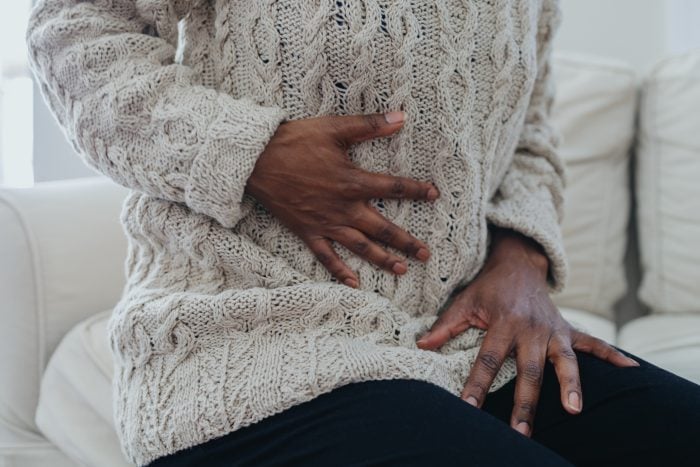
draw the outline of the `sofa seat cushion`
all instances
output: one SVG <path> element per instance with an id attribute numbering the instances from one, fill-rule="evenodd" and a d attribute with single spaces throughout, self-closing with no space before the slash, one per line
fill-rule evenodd
<path id="1" fill-rule="evenodd" d="M 612 344 L 616 344 L 616 331 L 615 324 L 611 321 L 598 315 L 585 311 L 578 310 L 570 308 L 560 307 L 560 312 L 565 319 L 576 328 L 593 336 Z"/>
<path id="2" fill-rule="evenodd" d="M 107 310 L 91 317 L 75 326 L 63 339 L 50 360 L 42 379 L 36 418 L 36 423 L 44 436 L 80 465 L 122 467 L 130 465 L 123 455 L 115 429 L 112 411 L 112 388 L 113 366 L 107 331 L 107 322 L 112 310 Z"/>
<path id="3" fill-rule="evenodd" d="M 626 324 L 620 331 L 618 338 L 619 346 L 660 367 L 700 384 L 700 314 L 689 314 L 671 313 L 669 314 L 658 314 L 640 318 Z"/>
<path id="4" fill-rule="evenodd" d="M 39 434 L 18 429 L 0 419 L 0 467 L 77 467 L 77 464 L 70 459 L 54 445 Z"/>

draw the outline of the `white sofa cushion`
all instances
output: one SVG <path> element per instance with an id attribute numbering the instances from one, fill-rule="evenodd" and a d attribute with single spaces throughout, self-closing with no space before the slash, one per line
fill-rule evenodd
<path id="1" fill-rule="evenodd" d="M 657 312 L 700 312 L 700 185 L 700 56 L 700 52 L 696 52 L 664 61 L 651 72 L 643 86 L 638 153 L 637 188 L 640 244 L 643 276 L 639 298 Z"/>
<path id="2" fill-rule="evenodd" d="M 565 210 L 562 228 L 566 250 L 570 265 L 570 276 L 566 289 L 554 297 L 555 303 L 560 306 L 590 311 L 612 319 L 614 303 L 625 294 L 626 288 L 624 257 L 627 239 L 627 227 L 630 202 L 629 171 L 629 155 L 633 139 L 637 104 L 637 78 L 632 68 L 619 62 L 567 54 L 555 56 L 553 69 L 556 80 L 556 97 L 552 111 L 552 122 L 563 138 L 559 151 L 567 166 L 567 186 L 565 192 Z"/>
<path id="3" fill-rule="evenodd" d="M 643 317 L 626 324 L 619 332 L 618 341 L 619 346 L 660 367 L 675 373 L 685 378 L 700 384 L 700 315 L 675 313 L 664 315 L 660 314 Z"/>
<path id="4" fill-rule="evenodd" d="M 53 444 L 48 441 L 41 435 L 16 429 L 8 424 L 0 423 L 0 467 L 76 467 L 76 463 L 69 458 Z"/>
<path id="5" fill-rule="evenodd" d="M 125 281 L 123 266 L 126 253 L 126 240 L 119 222 L 120 209 L 127 190 L 102 177 L 80 180 L 41 183 L 30 189 L 0 189 L 0 296 L 3 300 L 2 323 L 0 327 L 0 421 L 14 429 L 34 433 L 38 432 L 34 420 L 41 376 L 51 353 L 68 330 L 95 311 L 114 306 L 120 295 Z"/>
<path id="6" fill-rule="evenodd" d="M 112 310 L 106 310 L 80 323 L 67 334 L 54 353 L 43 376 L 36 416 L 37 425 L 48 439 L 79 464 L 109 467 L 122 467 L 130 465 L 123 455 L 115 429 L 112 408 L 112 388 L 113 366 L 107 331 L 107 322 Z"/>
<path id="7" fill-rule="evenodd" d="M 611 344 L 616 344 L 616 329 L 615 324 L 611 321 L 598 315 L 585 311 L 561 307 L 560 311 L 563 317 L 574 327 L 579 330 L 587 333 L 595 337 L 602 339 Z"/>

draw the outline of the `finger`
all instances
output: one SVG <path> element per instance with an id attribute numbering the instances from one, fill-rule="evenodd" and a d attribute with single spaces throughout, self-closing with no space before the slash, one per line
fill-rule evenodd
<path id="1" fill-rule="evenodd" d="M 352 270 L 345 264 L 332 247 L 330 241 L 324 238 L 320 237 L 307 241 L 307 244 L 316 257 L 327 270 L 340 282 L 354 288 L 359 288 L 359 280 Z"/>
<path id="2" fill-rule="evenodd" d="M 352 252 L 385 270 L 398 274 L 404 274 L 407 270 L 407 265 L 403 259 L 396 255 L 392 254 L 368 238 L 361 232 L 353 228 L 342 228 L 332 232 L 330 236 Z"/>
<path id="3" fill-rule="evenodd" d="M 402 128 L 405 118 L 405 112 L 395 112 L 353 115 L 330 115 L 325 117 L 331 126 L 334 136 L 339 140 L 343 142 L 346 147 L 354 143 L 374 138 L 386 136 L 390 135 L 398 131 Z"/>
<path id="4" fill-rule="evenodd" d="M 368 206 L 368 210 L 364 211 L 363 216 L 359 217 L 354 227 L 360 230 L 371 237 L 376 239 L 422 261 L 426 261 L 430 256 L 429 250 L 427 245 L 410 234 L 402 228 L 387 219 L 372 206 Z"/>
<path id="5" fill-rule="evenodd" d="M 592 354 L 600 359 L 608 362 L 619 367 L 631 367 L 640 366 L 637 361 L 627 356 L 608 343 L 600 339 L 575 330 L 572 342 L 572 347 L 577 350 Z"/>
<path id="6" fill-rule="evenodd" d="M 554 367 L 560 387 L 560 392 L 562 405 L 570 414 L 578 414 L 582 409 L 582 394 L 579 369 L 577 357 L 570 343 L 566 342 L 560 338 L 555 340 L 550 344 L 548 356 Z"/>
<path id="7" fill-rule="evenodd" d="M 431 183 L 418 181 L 414 179 L 373 172 L 366 172 L 365 188 L 365 197 L 370 198 L 401 199 L 411 199 L 433 201 L 439 197 L 439 192 L 435 186 Z"/>
<path id="8" fill-rule="evenodd" d="M 440 347 L 450 340 L 470 327 L 469 322 L 464 318 L 464 314 L 457 308 L 465 306 L 463 303 L 458 303 L 455 301 L 443 312 L 439 315 L 430 328 L 416 343 L 419 348 L 426 350 L 432 350 Z"/>
<path id="9" fill-rule="evenodd" d="M 512 337 L 498 334 L 493 327 L 487 333 L 479 350 L 474 364 L 471 369 L 464 388 L 461 394 L 461 398 L 473 405 L 477 407 L 481 407 L 492 384 L 512 346 Z"/>
<path id="10" fill-rule="evenodd" d="M 531 435 L 542 383 L 543 372 L 546 356 L 546 347 L 545 343 L 529 341 L 527 346 L 521 345 L 516 348 L 516 366 L 517 370 L 513 409 L 511 419 L 511 426 L 524 435 L 529 437 Z"/>

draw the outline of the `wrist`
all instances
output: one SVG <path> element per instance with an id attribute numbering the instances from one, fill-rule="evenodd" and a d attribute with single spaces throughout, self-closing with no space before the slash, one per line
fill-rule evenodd
<path id="1" fill-rule="evenodd" d="M 489 227 L 492 237 L 488 261 L 491 262 L 497 262 L 506 261 L 512 264 L 514 262 L 522 265 L 537 272 L 546 281 L 549 269 L 549 259 L 541 245 L 532 239 L 514 230 L 490 225 Z"/>

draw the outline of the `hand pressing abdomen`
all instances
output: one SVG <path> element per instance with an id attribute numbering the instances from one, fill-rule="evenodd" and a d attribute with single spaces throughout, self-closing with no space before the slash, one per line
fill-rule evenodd
<path id="1" fill-rule="evenodd" d="M 319 260 L 336 279 L 352 287 L 359 287 L 359 279 L 332 248 L 331 240 L 335 240 L 356 254 L 386 270 L 398 274 L 406 273 L 408 267 L 403 259 L 379 245 L 376 240 L 423 261 L 427 260 L 430 254 L 427 245 L 381 215 L 368 201 L 373 198 L 411 199 L 432 201 L 439 196 L 437 188 L 432 184 L 407 178 L 369 172 L 354 165 L 347 154 L 349 145 L 368 139 L 388 136 L 398 131 L 403 125 L 403 112 L 393 112 L 386 114 L 318 117 L 285 122 L 281 124 L 258 159 L 246 186 L 246 192 L 258 200 L 276 218 L 304 241 Z"/>

